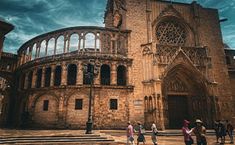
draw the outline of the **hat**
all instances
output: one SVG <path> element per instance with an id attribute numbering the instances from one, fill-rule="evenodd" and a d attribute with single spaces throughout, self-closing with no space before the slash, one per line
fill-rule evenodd
<path id="1" fill-rule="evenodd" d="M 131 124 L 130 120 L 129 122 L 128 120 L 127 124 Z"/>
<path id="2" fill-rule="evenodd" d="M 199 119 L 196 119 L 195 123 L 202 123 L 200 124 L 204 123 Z"/>

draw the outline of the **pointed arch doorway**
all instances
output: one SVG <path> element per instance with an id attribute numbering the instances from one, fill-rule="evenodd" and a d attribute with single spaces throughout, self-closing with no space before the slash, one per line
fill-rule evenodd
<path id="1" fill-rule="evenodd" d="M 174 129 L 178 129 L 182 127 L 182 123 L 184 119 L 190 120 L 192 122 L 198 118 L 202 120 L 207 124 L 210 124 L 212 118 L 210 113 L 211 107 L 210 100 L 209 102 L 207 92 L 206 85 L 206 81 L 198 71 L 186 64 L 177 64 L 170 68 L 165 75 L 163 80 L 162 87 L 163 98 L 164 114 L 164 123 L 166 128 Z"/>

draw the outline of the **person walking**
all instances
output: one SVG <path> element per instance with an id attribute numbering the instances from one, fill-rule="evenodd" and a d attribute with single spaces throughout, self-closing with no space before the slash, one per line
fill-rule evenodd
<path id="1" fill-rule="evenodd" d="M 206 129 L 203 125 L 203 122 L 199 119 L 197 119 L 195 123 L 196 125 L 192 130 L 193 133 L 195 134 L 197 142 L 197 145 L 207 145 L 207 142 L 205 134 L 206 136 Z"/>
<path id="2" fill-rule="evenodd" d="M 139 145 L 140 142 L 144 142 L 142 143 L 145 144 L 145 137 L 144 136 L 145 130 L 141 123 L 140 122 L 136 123 L 138 124 L 138 132 L 137 145 Z"/>
<path id="3" fill-rule="evenodd" d="M 158 131 L 156 125 L 153 123 L 151 127 L 152 132 L 151 137 L 152 141 L 154 145 L 157 145 L 157 137 Z"/>
<path id="4" fill-rule="evenodd" d="M 219 122 L 221 121 L 218 120 L 216 121 L 214 121 L 214 128 L 216 136 L 216 143 L 219 143 L 219 137 L 220 139 L 219 130 Z"/>
<path id="5" fill-rule="evenodd" d="M 188 127 L 190 123 L 189 121 L 185 120 L 184 119 L 182 130 L 184 137 L 184 139 L 185 145 L 192 145 L 194 142 L 191 135 L 192 129 L 191 131 Z"/>
<path id="6" fill-rule="evenodd" d="M 234 127 L 233 126 L 231 123 L 232 122 L 230 122 L 227 120 L 226 119 L 227 125 L 227 132 L 230 138 L 230 144 L 233 144 L 234 143 L 233 136 Z"/>
<path id="7" fill-rule="evenodd" d="M 219 130 L 219 136 L 221 139 L 221 144 L 224 144 L 225 142 L 226 133 L 226 129 L 225 122 L 224 123 L 221 119 L 218 126 Z"/>
<path id="8" fill-rule="evenodd" d="M 134 131 L 133 126 L 132 126 L 130 121 L 128 121 L 127 124 L 128 125 L 126 131 L 127 129 L 127 145 L 129 145 L 130 142 L 132 144 L 130 145 L 134 145 Z"/>

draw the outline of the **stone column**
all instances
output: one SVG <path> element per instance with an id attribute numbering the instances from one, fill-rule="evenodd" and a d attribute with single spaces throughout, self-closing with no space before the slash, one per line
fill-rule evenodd
<path id="1" fill-rule="evenodd" d="M 55 41 L 54 50 L 54 54 L 53 55 L 57 54 L 56 53 L 57 45 L 57 39 L 59 38 L 56 38 Z"/>
<path id="2" fill-rule="evenodd" d="M 68 41 L 67 46 L 67 52 L 70 52 L 70 37 L 72 36 L 69 36 L 67 40 L 68 40 L 67 43 Z"/>
<path id="3" fill-rule="evenodd" d="M 112 63 L 111 66 L 111 76 L 110 74 L 111 78 L 111 85 L 117 85 L 117 64 L 116 63 Z"/>
<path id="4" fill-rule="evenodd" d="M 49 55 L 48 54 L 48 42 L 49 40 L 46 41 L 46 45 L 45 56 Z"/>
<path id="5" fill-rule="evenodd" d="M 94 76 L 93 81 L 94 81 L 94 85 L 99 85 L 99 84 L 102 84 L 100 83 L 100 74 L 102 73 L 100 72 L 101 70 L 100 69 L 101 67 L 99 66 L 99 68 L 96 68 L 99 69 L 98 74 L 96 76 Z M 94 64 L 94 69 L 95 69 L 95 67 L 98 67 L 98 66 L 95 66 L 96 64 Z"/>
<path id="6" fill-rule="evenodd" d="M 67 85 L 67 66 L 65 62 L 62 63 L 62 68 L 61 81 L 61 85 Z"/>
<path id="7" fill-rule="evenodd" d="M 79 63 L 78 61 L 77 68 L 77 72 L 76 85 L 82 85 L 83 83 L 83 66 L 81 60 Z"/>
<path id="8" fill-rule="evenodd" d="M 52 65 L 51 68 L 51 75 L 50 82 L 50 86 L 54 86 L 54 78 L 55 70 L 56 66 L 54 65 Z"/>
<path id="9" fill-rule="evenodd" d="M 41 44 L 37 43 L 36 48 L 36 57 L 34 58 L 38 58 L 40 54 L 40 45 Z"/>
<path id="10" fill-rule="evenodd" d="M 67 53 L 66 45 L 67 37 L 68 36 L 64 35 L 64 44 L 63 53 Z"/>
<path id="11" fill-rule="evenodd" d="M 29 73 L 28 72 L 25 74 L 25 78 L 24 82 L 25 80 L 24 85 L 24 89 L 27 89 L 28 87 L 28 77 Z"/>
<path id="12" fill-rule="evenodd" d="M 45 67 L 42 67 L 42 72 L 41 83 L 41 87 L 44 87 L 45 85 Z"/>
<path id="13" fill-rule="evenodd" d="M 32 79 L 32 88 L 35 88 L 36 86 L 36 76 L 37 78 L 36 74 L 37 76 L 36 72 L 37 74 L 37 69 L 35 69 L 33 70 Z"/>

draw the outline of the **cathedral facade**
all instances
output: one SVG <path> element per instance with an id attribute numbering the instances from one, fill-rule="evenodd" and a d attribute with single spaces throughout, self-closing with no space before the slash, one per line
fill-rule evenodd
<path id="1" fill-rule="evenodd" d="M 0 93 L 5 95 L 2 100 L 8 100 L 2 105 L 5 110 L 5 116 L 1 121 L 2 126 L 7 123 L 19 126 L 50 128 L 85 128 L 89 110 L 89 103 L 91 107 L 91 112 L 94 128 L 99 129 L 116 129 L 125 128 L 127 121 L 142 121 L 148 128 L 154 121 L 160 129 L 173 128 L 180 128 L 184 119 L 193 120 L 200 118 L 208 127 L 212 127 L 214 120 L 219 119 L 227 119 L 235 122 L 235 87 L 235 67 L 234 50 L 230 49 L 225 50 L 222 38 L 218 13 L 217 9 L 205 8 L 195 2 L 188 4 L 155 0 L 108 0 L 104 18 L 105 27 L 95 27 L 87 26 L 66 28 L 40 35 L 26 42 L 19 48 L 17 55 L 1 52 L 1 75 L 3 84 L 9 84 Z M 88 102 L 91 94 L 91 104 Z"/>

